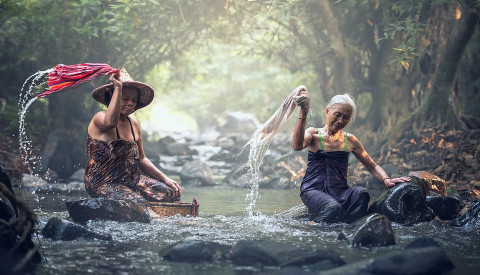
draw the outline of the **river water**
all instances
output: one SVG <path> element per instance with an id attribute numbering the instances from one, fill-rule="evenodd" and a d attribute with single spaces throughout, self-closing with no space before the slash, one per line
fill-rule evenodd
<path id="1" fill-rule="evenodd" d="M 113 241 L 87 240 L 81 239 L 73 241 L 54 241 L 43 238 L 40 233 L 34 240 L 41 245 L 41 254 L 45 257 L 36 270 L 37 274 L 193 274 L 250 274 L 254 272 L 270 272 L 276 270 L 237 266 L 227 261 L 215 263 L 184 263 L 164 261 L 159 255 L 159 251 L 176 242 L 188 240 L 203 240 L 232 245 L 241 240 L 263 239 L 289 243 L 306 250 L 325 249 L 329 248 L 338 252 L 346 262 L 350 263 L 394 250 L 400 250 L 417 237 L 428 236 L 434 238 L 443 248 L 457 267 L 449 274 L 477 274 L 480 269 L 480 231 L 460 228 L 454 228 L 434 222 L 424 223 L 409 227 L 393 224 L 397 245 L 388 248 L 360 249 L 350 247 L 349 242 L 337 240 L 338 234 L 343 231 L 349 240 L 355 232 L 352 226 L 342 224 L 309 226 L 308 221 L 280 218 L 275 215 L 301 204 L 297 190 L 270 190 L 260 189 L 259 196 L 253 210 L 254 215 L 249 215 L 246 210 L 248 202 L 244 199 L 248 190 L 209 187 L 201 188 L 185 189 L 181 199 L 189 201 L 195 197 L 200 205 L 200 216 L 196 218 L 190 217 L 170 217 L 154 219 L 150 224 L 136 223 L 122 223 L 110 221 L 91 221 L 86 226 L 94 231 L 112 235 Z M 39 219 L 39 233 L 50 217 L 69 218 L 63 201 L 84 198 L 84 194 L 38 194 L 34 196 L 25 192 L 16 192 L 35 209 Z"/>

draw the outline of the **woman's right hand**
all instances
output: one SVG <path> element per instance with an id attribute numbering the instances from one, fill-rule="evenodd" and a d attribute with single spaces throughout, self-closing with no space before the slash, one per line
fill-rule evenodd
<path id="1" fill-rule="evenodd" d="M 309 110 L 310 99 L 308 91 L 306 89 L 302 88 L 299 93 L 295 98 L 295 103 L 303 109 Z"/>
<path id="2" fill-rule="evenodd" d="M 109 79 L 112 83 L 114 86 L 114 88 L 122 88 L 122 82 L 118 80 L 115 73 L 111 73 L 113 74 L 110 74 Z"/>

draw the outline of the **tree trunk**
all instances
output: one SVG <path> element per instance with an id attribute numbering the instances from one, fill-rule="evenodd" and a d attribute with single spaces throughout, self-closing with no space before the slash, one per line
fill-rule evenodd
<path id="1" fill-rule="evenodd" d="M 466 46 L 472 35 L 478 22 L 479 16 L 479 12 L 478 7 L 474 7 L 476 1 L 472 0 L 465 0 L 462 5 L 462 14 L 460 19 L 453 27 L 446 42 L 432 85 L 420 107 L 418 115 L 424 120 L 438 124 L 444 122 L 446 127 L 454 127 L 459 125 L 459 121 L 454 112 L 452 104 L 452 89 L 458 66 Z"/>

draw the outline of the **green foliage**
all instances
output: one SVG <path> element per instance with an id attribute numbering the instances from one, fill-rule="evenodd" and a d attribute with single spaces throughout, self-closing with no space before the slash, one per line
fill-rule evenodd
<path id="1" fill-rule="evenodd" d="M 384 30 L 383 36 L 377 39 L 378 42 L 387 39 L 396 40 L 398 36 L 401 42 L 395 47 L 392 49 L 399 53 L 398 54 L 395 59 L 390 62 L 395 64 L 402 65 L 407 71 L 409 66 L 413 61 L 415 56 L 419 56 L 417 48 L 419 38 L 425 28 L 426 24 L 419 22 L 419 13 L 422 7 L 422 1 L 404 0 L 399 0 L 391 2 L 391 15 L 395 21 L 392 23 L 388 23 Z"/>
<path id="2" fill-rule="evenodd" d="M 263 121 L 269 118 L 290 92 L 304 81 L 309 81 L 300 76 L 292 74 L 286 70 L 260 56 L 251 57 L 236 55 L 237 51 L 226 45 L 221 45 L 214 43 L 209 43 L 208 47 L 198 48 L 187 53 L 181 61 L 184 66 L 177 67 L 170 63 L 159 66 L 149 74 L 148 81 L 157 91 L 168 92 L 164 95 L 156 96 L 155 101 L 167 102 L 171 105 L 195 118 L 200 128 L 215 124 L 230 111 L 250 112 L 256 115 L 258 119 Z"/>

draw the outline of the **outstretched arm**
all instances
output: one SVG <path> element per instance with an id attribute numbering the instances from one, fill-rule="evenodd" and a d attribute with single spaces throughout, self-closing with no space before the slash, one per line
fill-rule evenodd
<path id="1" fill-rule="evenodd" d="M 352 152 L 356 157 L 366 168 L 373 176 L 384 183 L 387 188 L 390 187 L 395 186 L 396 183 L 400 183 L 410 181 L 410 177 L 390 178 L 388 175 L 384 170 L 384 169 L 374 162 L 373 160 L 368 154 L 358 139 L 354 135 L 348 134 L 348 140 L 352 145 Z"/>

